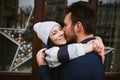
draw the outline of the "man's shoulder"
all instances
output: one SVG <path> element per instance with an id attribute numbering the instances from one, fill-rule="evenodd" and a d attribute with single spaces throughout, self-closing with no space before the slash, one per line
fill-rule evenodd
<path id="1" fill-rule="evenodd" d="M 70 63 L 68 64 L 75 63 L 86 63 L 86 64 L 96 61 L 96 62 L 99 61 L 97 62 L 101 61 L 100 57 L 98 56 L 96 52 L 93 51 L 87 54 L 74 59 L 67 63 Z"/>
<path id="2" fill-rule="evenodd" d="M 90 41 L 95 39 L 95 37 L 91 37 L 87 38 L 80 42 L 81 43 L 86 43 Z"/>

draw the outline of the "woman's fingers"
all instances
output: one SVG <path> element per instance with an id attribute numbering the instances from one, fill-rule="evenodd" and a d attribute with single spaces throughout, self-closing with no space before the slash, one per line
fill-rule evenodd
<path id="1" fill-rule="evenodd" d="M 39 66 L 42 65 L 46 65 L 45 56 L 44 52 L 46 49 L 47 48 L 42 48 L 44 49 L 39 50 L 37 54 L 36 55 L 36 60 Z"/>

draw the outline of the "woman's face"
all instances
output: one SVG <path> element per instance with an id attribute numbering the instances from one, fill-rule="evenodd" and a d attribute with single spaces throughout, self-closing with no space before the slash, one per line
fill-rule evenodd
<path id="1" fill-rule="evenodd" d="M 50 38 L 51 40 L 54 44 L 60 46 L 58 45 L 63 45 L 67 43 L 67 40 L 65 38 L 64 31 L 63 31 L 61 26 L 57 25 L 53 27 L 50 33 Z"/>

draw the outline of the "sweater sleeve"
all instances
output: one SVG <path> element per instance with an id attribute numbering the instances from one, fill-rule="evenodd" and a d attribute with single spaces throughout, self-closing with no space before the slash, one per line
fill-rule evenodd
<path id="1" fill-rule="evenodd" d="M 76 44 L 72 44 L 68 45 L 68 49 L 69 59 L 71 60 L 77 58 L 77 57 L 85 55 L 85 51 L 83 47 L 83 44 L 79 43 L 79 45 L 77 42 Z"/>
<path id="2" fill-rule="evenodd" d="M 47 56 L 46 55 L 46 60 L 50 68 L 51 67 L 56 67 L 60 65 L 62 65 L 60 64 L 68 61 L 79 57 L 80 56 L 81 56 L 85 55 L 86 51 L 84 50 L 85 48 L 84 49 L 83 44 L 79 43 L 73 43 L 75 44 L 70 44 L 65 46 L 59 47 L 53 47 L 46 50 L 45 52 Z"/>
<path id="3" fill-rule="evenodd" d="M 75 44 L 70 44 L 66 46 L 60 48 L 58 52 L 58 61 L 62 63 L 63 63 L 68 61 L 79 57 L 85 55 L 85 53 L 86 53 L 84 49 L 86 49 L 82 46 L 84 45 L 80 43 L 73 43 Z"/>
<path id="4" fill-rule="evenodd" d="M 49 67 L 47 65 L 43 65 L 38 67 L 40 78 L 40 80 L 52 80 L 51 77 Z"/>
<path id="5" fill-rule="evenodd" d="M 61 48 L 57 47 L 53 47 L 51 48 L 50 48 L 45 51 L 46 55 L 46 57 L 45 58 L 50 68 L 51 67 L 56 67 L 62 64 L 58 61 L 58 57 L 57 57 L 59 49 Z"/>

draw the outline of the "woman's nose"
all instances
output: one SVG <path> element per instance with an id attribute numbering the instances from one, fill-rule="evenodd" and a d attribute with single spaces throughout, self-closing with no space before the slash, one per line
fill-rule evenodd
<path id="1" fill-rule="evenodd" d="M 60 35 L 63 35 L 64 33 L 63 29 L 62 31 L 59 32 Z"/>

